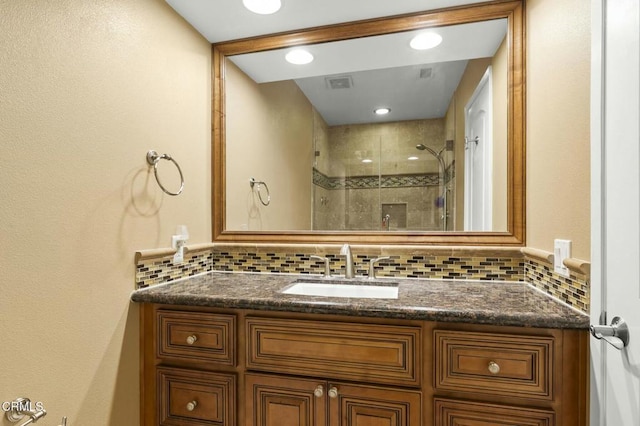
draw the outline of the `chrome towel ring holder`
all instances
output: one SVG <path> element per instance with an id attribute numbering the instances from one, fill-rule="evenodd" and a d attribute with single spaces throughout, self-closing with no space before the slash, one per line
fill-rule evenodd
<path id="1" fill-rule="evenodd" d="M 253 190 L 254 186 L 256 186 L 258 197 L 260 201 L 264 206 L 268 206 L 270 203 L 271 198 L 270 197 L 270 192 L 268 187 L 266 183 L 262 181 L 258 181 L 252 177 L 249 181 L 250 182 L 250 186 Z M 266 197 L 267 195 L 266 203 L 263 197 L 261 191 L 261 185 L 262 187 L 263 185 L 266 190 Z"/>
<path id="2" fill-rule="evenodd" d="M 146 156 L 147 163 L 154 168 L 154 174 L 157 182 L 161 189 L 167 194 L 172 196 L 176 196 L 182 193 L 184 186 L 184 179 L 183 174 L 179 165 L 170 155 L 166 154 L 159 155 L 155 150 L 149 150 Z M 173 162 L 177 169 L 180 175 L 181 184 L 179 190 L 176 192 L 172 192 L 166 189 L 161 182 L 158 176 L 158 164 L 162 159 Z"/>

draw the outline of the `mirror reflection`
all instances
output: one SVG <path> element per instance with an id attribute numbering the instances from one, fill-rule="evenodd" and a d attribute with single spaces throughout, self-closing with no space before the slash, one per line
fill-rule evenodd
<path id="1" fill-rule="evenodd" d="M 226 169 L 226 230 L 269 231 L 305 230 L 322 231 L 507 231 L 507 19 L 431 28 L 425 32 L 442 38 L 438 46 L 418 51 L 410 46 L 411 40 L 426 31 L 405 32 L 305 46 L 313 60 L 305 64 L 290 64 L 284 59 L 293 49 L 279 49 L 225 57 Z M 250 185 L 251 179 L 267 183 L 271 202 L 264 204 L 265 186 Z"/>

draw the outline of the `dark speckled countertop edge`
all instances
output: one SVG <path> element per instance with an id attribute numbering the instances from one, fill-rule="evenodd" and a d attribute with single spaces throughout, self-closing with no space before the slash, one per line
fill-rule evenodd
<path id="1" fill-rule="evenodd" d="M 565 329 L 589 329 L 589 316 L 557 300 L 524 282 L 411 279 L 388 280 L 398 282 L 400 297 L 396 300 L 336 298 L 292 295 L 286 295 L 279 292 L 298 278 L 321 278 L 309 275 L 210 272 L 134 291 L 130 297 L 133 302 L 171 305 L 319 314 L 341 315 L 359 317 L 385 318 L 511 326 Z"/>

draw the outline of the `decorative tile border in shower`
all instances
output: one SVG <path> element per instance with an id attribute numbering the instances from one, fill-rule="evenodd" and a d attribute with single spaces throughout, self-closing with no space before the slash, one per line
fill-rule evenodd
<path id="1" fill-rule="evenodd" d="M 539 250 L 523 249 L 525 260 L 525 281 L 539 289 L 551 295 L 573 307 L 589 315 L 590 304 L 589 303 L 590 299 L 589 288 L 590 288 L 589 263 L 572 259 L 565 261 L 565 265 L 569 267 L 570 273 L 570 277 L 565 277 L 553 271 L 553 254 Z"/>
<path id="2" fill-rule="evenodd" d="M 327 190 L 362 189 L 393 188 L 434 186 L 439 184 L 440 179 L 437 173 L 419 174 L 412 174 L 372 176 L 331 177 L 326 175 L 314 168 L 313 169 L 313 183 Z"/>
<path id="3" fill-rule="evenodd" d="M 188 246 L 182 263 L 174 263 L 173 258 L 174 250 L 170 249 L 164 249 L 140 251 L 136 253 L 136 272 L 135 276 L 136 288 L 143 288 L 152 285 L 174 281 L 183 278 L 211 271 L 213 263 L 213 255 L 211 250 L 212 244 L 204 244 L 196 246 Z"/>

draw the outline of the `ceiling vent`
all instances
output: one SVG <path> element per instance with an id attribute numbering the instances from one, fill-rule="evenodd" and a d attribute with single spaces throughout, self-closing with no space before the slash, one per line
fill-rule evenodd
<path id="1" fill-rule="evenodd" d="M 353 85 L 352 77 L 348 75 L 344 76 L 327 77 L 325 78 L 326 84 L 328 89 L 350 89 Z"/>
<path id="2" fill-rule="evenodd" d="M 421 68 L 419 77 L 422 79 L 427 79 L 432 77 L 433 73 L 433 69 L 430 67 L 426 68 Z"/>

